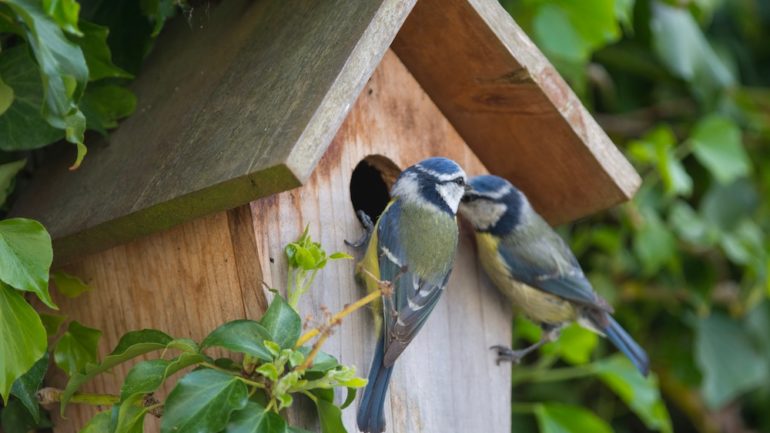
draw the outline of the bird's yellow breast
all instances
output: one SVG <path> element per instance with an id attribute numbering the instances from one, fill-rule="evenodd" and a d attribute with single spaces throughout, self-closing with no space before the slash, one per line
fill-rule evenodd
<path id="1" fill-rule="evenodd" d="M 499 239 L 491 234 L 476 232 L 479 259 L 488 276 L 500 291 L 510 299 L 516 309 L 530 319 L 540 323 L 557 324 L 575 319 L 577 313 L 570 303 L 561 298 L 515 280 L 512 276 L 509 268 L 498 251 Z"/>

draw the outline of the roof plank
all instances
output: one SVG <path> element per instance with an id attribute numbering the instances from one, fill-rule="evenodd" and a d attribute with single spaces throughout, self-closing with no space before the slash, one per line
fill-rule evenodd
<path id="1" fill-rule="evenodd" d="M 277 0 L 258 1 L 230 0 L 208 10 L 200 10 L 188 21 L 180 19 L 170 22 L 133 87 L 139 100 L 136 113 L 109 136 L 109 143 L 92 144 L 82 167 L 72 174 L 66 170 L 70 155 L 41 170 L 13 209 L 13 215 L 35 218 L 44 223 L 53 237 L 57 260 L 96 251 L 213 212 L 231 208 L 270 194 L 296 187 L 307 179 L 414 4 L 414 0 L 327 0 L 323 1 Z"/>
<path id="2" fill-rule="evenodd" d="M 630 199 L 640 184 L 639 176 L 548 61 L 496 0 L 419 0 L 393 44 L 394 51 L 490 171 L 508 178 L 527 193 L 541 213 L 553 223 L 563 223 Z"/>

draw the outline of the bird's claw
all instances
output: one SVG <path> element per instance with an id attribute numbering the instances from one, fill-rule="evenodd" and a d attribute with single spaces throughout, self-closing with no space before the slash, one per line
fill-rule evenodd
<path id="1" fill-rule="evenodd" d="M 371 219 L 362 209 L 356 212 L 365 231 L 364 235 L 358 240 L 353 242 L 344 239 L 345 244 L 355 249 L 359 249 L 367 245 L 372 234 L 374 229 L 374 225 Z"/>
<path id="2" fill-rule="evenodd" d="M 500 345 L 494 345 L 489 348 L 497 351 L 497 356 L 496 363 L 498 366 L 502 362 L 510 362 L 513 364 L 519 364 L 521 360 L 526 353 L 521 353 L 525 351 L 516 351 L 506 346 Z"/>

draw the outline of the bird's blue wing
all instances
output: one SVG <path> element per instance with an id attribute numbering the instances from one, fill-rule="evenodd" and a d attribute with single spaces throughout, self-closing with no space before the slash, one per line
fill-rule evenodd
<path id="1" fill-rule="evenodd" d="M 413 271 L 409 264 L 399 231 L 401 214 L 400 202 L 394 202 L 380 218 L 377 229 L 378 249 L 378 259 L 381 280 L 391 282 L 393 286 L 392 296 L 383 298 L 383 332 L 385 351 L 382 365 L 391 366 L 421 328 L 435 306 L 446 285 L 448 278 L 448 272 L 438 278 L 424 278 Z"/>
<path id="2" fill-rule="evenodd" d="M 546 292 L 576 303 L 597 308 L 606 311 L 612 311 L 611 307 L 601 298 L 594 291 L 570 249 L 559 235 L 550 228 L 545 221 L 540 220 L 535 222 L 530 228 L 531 232 L 501 241 L 498 246 L 498 251 L 508 268 L 513 279 Z"/>

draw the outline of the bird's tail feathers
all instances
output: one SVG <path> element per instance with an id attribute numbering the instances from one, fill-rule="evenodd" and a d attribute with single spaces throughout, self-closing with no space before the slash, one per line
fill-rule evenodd
<path id="1" fill-rule="evenodd" d="M 371 365 L 368 379 L 368 383 L 364 391 L 357 415 L 357 423 L 360 431 L 368 433 L 382 433 L 385 429 L 384 403 L 393 367 L 386 367 L 383 365 L 384 349 L 384 343 L 381 337 L 377 345 L 377 348 Z"/>
<path id="2" fill-rule="evenodd" d="M 603 330 L 609 340 L 626 356 L 627 356 L 640 372 L 645 378 L 649 372 L 649 359 L 647 354 L 644 349 L 639 346 L 633 339 L 611 316 L 607 315 L 608 319 L 608 324 Z"/>

